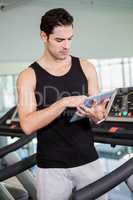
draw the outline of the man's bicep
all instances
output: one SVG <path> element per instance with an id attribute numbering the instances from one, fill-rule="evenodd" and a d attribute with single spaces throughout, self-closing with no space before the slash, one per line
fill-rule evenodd
<path id="1" fill-rule="evenodd" d="M 91 72 L 88 78 L 88 91 L 89 95 L 95 95 L 99 93 L 99 86 L 97 73 L 94 66 L 92 66 Z"/>
<path id="2" fill-rule="evenodd" d="M 36 101 L 35 94 L 32 82 L 29 81 L 31 80 L 25 80 L 25 79 L 22 74 L 22 76 L 19 77 L 17 81 L 17 87 L 18 99 L 17 108 L 18 106 L 18 111 L 20 119 L 21 121 L 24 118 L 29 114 L 35 111 L 36 111 L 37 104 Z"/>
<path id="3" fill-rule="evenodd" d="M 94 95 L 98 94 L 99 90 L 99 86 L 97 74 L 95 67 L 93 64 L 86 60 L 81 60 L 81 65 L 86 77 L 88 81 L 88 95 Z"/>

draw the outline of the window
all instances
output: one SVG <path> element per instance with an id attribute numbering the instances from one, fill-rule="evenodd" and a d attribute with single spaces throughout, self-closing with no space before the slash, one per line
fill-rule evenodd
<path id="1" fill-rule="evenodd" d="M 101 91 L 106 90 L 111 90 L 115 88 L 122 87 L 126 87 L 133 86 L 133 58 L 118 58 L 116 59 L 101 59 L 95 60 L 97 59 L 93 59 L 89 60 L 96 66 L 96 69 L 98 74 L 100 85 L 100 87 Z"/>
<path id="2" fill-rule="evenodd" d="M 18 76 L 14 75 L 0 75 L 0 95 L 1 93 L 0 98 L 0 115 L 4 114 L 6 112 L 12 107 L 16 104 L 16 77 Z"/>

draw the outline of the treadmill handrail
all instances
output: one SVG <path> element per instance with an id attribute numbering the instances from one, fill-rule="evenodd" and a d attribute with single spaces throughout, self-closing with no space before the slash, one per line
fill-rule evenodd
<path id="1" fill-rule="evenodd" d="M 130 139 L 124 138 L 125 139 L 121 138 L 112 137 L 107 135 L 107 136 L 100 134 L 102 135 L 94 133 L 93 134 L 94 140 L 95 142 L 108 144 L 115 145 L 129 146 L 133 146 L 133 139 L 129 138 Z"/>
<path id="2" fill-rule="evenodd" d="M 124 181 L 130 176 L 133 174 L 133 158 L 132 158 L 126 162 L 119 167 L 108 174 L 100 179 L 85 187 L 73 193 L 73 195 L 72 200 L 93 200 L 97 198 L 105 193 L 109 191 L 113 188 L 117 186 L 119 184 Z"/>
<path id="3" fill-rule="evenodd" d="M 26 136 L 26 135 L 19 139 L 13 143 L 5 146 L 0 149 L 0 158 L 1 158 L 9 153 L 10 153 L 20 148 L 31 141 L 31 140 L 37 135 L 33 134 L 29 136 Z"/>
<path id="4" fill-rule="evenodd" d="M 5 168 L 0 170 L 0 181 L 3 181 L 11 177 L 15 176 L 20 173 L 25 171 L 26 170 L 30 168 L 36 164 L 36 154 L 34 154 L 24 159 L 23 160 L 16 163 Z"/>

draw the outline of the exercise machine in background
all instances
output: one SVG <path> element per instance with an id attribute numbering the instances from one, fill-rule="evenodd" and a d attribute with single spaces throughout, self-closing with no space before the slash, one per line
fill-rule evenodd
<path id="1" fill-rule="evenodd" d="M 30 136 L 26 136 L 21 129 L 19 123 L 18 114 L 15 106 L 10 111 L 5 114 L 0 120 L 0 136 L 3 137 L 19 138 L 12 143 L 2 147 L 0 150 L 1 166 L 0 165 L 1 170 L 0 171 L 0 199 L 5 200 L 37 200 L 36 196 L 35 179 L 34 175 L 33 174 L 29 169 L 30 168 L 36 164 L 36 155 L 34 154 L 22 159 L 16 151 L 17 150 L 25 145 L 29 143 L 34 139 L 36 135 L 34 134 Z M 11 185 L 3 183 L 2 181 L 14 176 L 16 176 L 17 180 L 22 184 L 23 188 L 12 187 Z"/>
<path id="2" fill-rule="evenodd" d="M 13 176 L 17 176 L 20 182 L 21 182 L 28 193 L 28 199 L 36 200 L 36 192 L 34 176 L 31 173 L 29 177 L 29 172 L 21 176 L 21 174 L 36 164 L 35 154 L 27 157 L 22 160 L 15 158 L 15 154 L 10 154 L 18 149 L 33 139 L 36 135 L 27 136 L 23 133 L 20 127 L 18 118 L 16 108 L 14 107 L 5 115 L 1 118 L 0 123 L 0 135 L 5 136 L 18 137 L 19 139 L 13 143 L 1 148 L 0 151 L 0 158 L 5 159 L 7 163 L 7 167 L 0 170 L 0 182 L 1 182 Z M 116 92 L 116 96 L 110 105 L 110 109 L 108 111 L 108 116 L 105 121 L 98 125 L 92 125 L 92 129 L 94 136 L 95 141 L 97 142 L 110 144 L 115 147 L 116 145 L 133 146 L 133 126 L 132 119 L 133 115 L 132 102 L 132 88 L 123 88 L 119 89 L 117 94 Z M 125 180 L 132 193 L 133 191 L 133 183 L 132 179 L 133 169 L 133 157 L 121 166 L 113 171 L 102 178 L 80 190 L 73 193 L 72 200 L 88 200 L 95 199 L 107 192 Z M 1 183 L 0 188 L 1 194 L 6 197 L 2 200 L 16 200 L 15 196 Z M 119 100 L 118 102 L 117 97 Z M 27 198 L 25 194 L 26 199 Z"/>

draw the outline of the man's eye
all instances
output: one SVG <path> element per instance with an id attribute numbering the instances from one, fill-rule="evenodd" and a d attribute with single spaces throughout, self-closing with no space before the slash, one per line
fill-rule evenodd
<path id="1" fill-rule="evenodd" d="M 58 42 L 62 42 L 62 40 L 60 39 L 55 40 Z"/>

